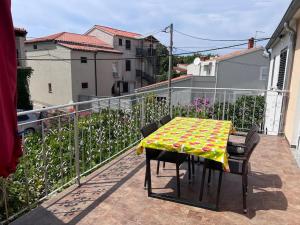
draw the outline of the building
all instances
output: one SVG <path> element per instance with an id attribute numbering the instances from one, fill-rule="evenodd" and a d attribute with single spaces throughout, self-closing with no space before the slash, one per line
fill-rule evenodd
<path id="1" fill-rule="evenodd" d="M 187 72 L 187 68 L 188 64 L 177 64 L 177 65 L 173 67 L 173 71 L 177 74 L 186 74 Z"/>
<path id="2" fill-rule="evenodd" d="M 24 44 L 26 39 L 27 31 L 25 29 L 21 28 L 17 28 L 15 27 L 14 29 L 15 33 L 16 49 L 17 59 L 17 63 L 18 67 L 25 67 L 26 65 L 26 61 L 24 60 L 19 60 L 25 58 L 25 49 Z"/>
<path id="3" fill-rule="evenodd" d="M 295 147 L 299 148 L 300 136 L 300 54 L 300 0 L 293 0 L 290 5 L 273 34 L 270 40 L 266 46 L 266 48 L 270 56 L 270 70 L 268 84 L 268 89 L 274 90 L 268 94 L 267 99 L 266 121 L 267 121 L 265 128 L 268 133 L 276 135 L 282 130 L 291 147 Z M 275 116 L 270 113 L 276 112 Z"/>
<path id="4" fill-rule="evenodd" d="M 109 44 L 93 36 L 87 35 L 83 35 L 65 32 L 61 32 L 53 35 L 29 40 L 25 42 L 27 60 L 27 64 L 34 70 L 30 80 L 30 92 L 32 101 L 36 105 L 56 105 L 65 104 L 78 101 L 80 95 L 97 96 L 110 96 L 113 91 L 124 92 L 129 93 L 128 83 L 121 90 L 115 90 L 115 84 L 122 84 L 126 82 L 122 77 L 121 61 L 118 60 L 123 53 L 115 49 Z M 100 60 L 102 59 L 110 59 L 108 60 Z"/>
<path id="5" fill-rule="evenodd" d="M 155 82 L 155 78 L 157 65 L 156 53 L 156 49 L 158 41 L 155 37 L 151 36 L 145 37 L 142 35 L 137 33 L 125 31 L 105 26 L 95 25 L 89 30 L 84 35 L 91 35 L 97 37 L 110 45 L 115 49 L 123 53 L 121 57 L 126 58 L 122 63 L 121 67 L 124 72 L 124 79 L 132 85 L 132 89 L 141 87 Z"/>
<path id="6" fill-rule="evenodd" d="M 194 61 L 196 62 L 187 66 L 187 74 L 195 76 L 200 76 L 204 79 L 211 80 L 216 88 L 229 88 L 252 89 L 266 89 L 268 80 L 269 63 L 269 59 L 265 56 L 263 47 L 257 47 L 253 48 L 253 44 L 250 43 L 249 48 L 244 50 L 237 51 L 227 54 L 209 59 L 205 58 L 200 58 Z M 206 83 L 200 84 L 200 87 L 206 87 Z"/>
<path id="7" fill-rule="evenodd" d="M 196 59 L 194 63 L 187 66 L 187 75 L 173 79 L 172 84 L 176 87 L 187 87 L 210 88 L 224 88 L 231 89 L 229 88 L 242 89 L 261 89 L 265 90 L 268 82 L 268 77 L 269 59 L 264 54 L 264 47 L 253 48 L 251 44 L 248 49 L 237 51 L 227 54 L 209 59 L 207 58 Z M 167 87 L 167 81 L 158 83 L 137 89 L 137 91 L 142 91 L 158 89 Z"/>

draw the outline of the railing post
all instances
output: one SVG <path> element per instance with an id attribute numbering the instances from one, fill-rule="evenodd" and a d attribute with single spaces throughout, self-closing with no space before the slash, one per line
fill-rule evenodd
<path id="1" fill-rule="evenodd" d="M 170 110 L 169 108 L 170 112 L 169 111 L 171 118 L 173 118 L 173 109 L 171 101 L 173 92 L 173 90 L 171 87 L 170 90 L 171 88 L 170 93 L 170 100 L 169 98 L 170 102 L 169 104 Z"/>
<path id="2" fill-rule="evenodd" d="M 4 203 L 6 218 L 8 221 L 9 215 L 7 200 L 7 193 L 6 184 L 6 180 L 5 178 L 1 178 L 2 180 L 2 187 L 3 195 Z"/>
<path id="3" fill-rule="evenodd" d="M 226 119 L 225 118 L 225 113 L 226 99 L 226 89 L 224 92 L 223 101 L 223 105 L 222 116 L 222 120 Z"/>
<path id="4" fill-rule="evenodd" d="M 141 111 L 141 129 L 144 125 L 145 127 L 146 122 L 145 121 L 145 101 L 144 96 L 142 96 Z"/>
<path id="5" fill-rule="evenodd" d="M 74 119 L 74 142 L 75 158 L 75 162 L 76 178 L 78 186 L 80 186 L 80 169 L 79 152 L 79 136 L 78 119 L 78 105 L 75 106 Z"/>
<path id="6" fill-rule="evenodd" d="M 48 195 L 48 175 L 47 164 L 48 166 L 47 159 L 47 154 L 46 150 L 47 152 L 45 145 L 45 124 L 43 119 L 42 124 L 42 151 L 43 157 L 44 171 L 45 193 L 47 197 Z"/>
<path id="7" fill-rule="evenodd" d="M 28 172 L 28 160 L 26 159 L 27 153 L 25 145 L 25 137 L 23 132 L 22 134 L 22 138 L 23 154 L 24 159 L 25 157 L 24 168 L 25 183 L 26 187 L 26 202 L 29 209 L 30 209 L 30 200 L 29 189 Z"/>

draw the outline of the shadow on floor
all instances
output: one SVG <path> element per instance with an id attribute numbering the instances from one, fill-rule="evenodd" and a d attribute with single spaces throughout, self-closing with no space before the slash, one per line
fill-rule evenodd
<path id="1" fill-rule="evenodd" d="M 220 203 L 220 211 L 230 211 L 247 216 L 250 219 L 256 216 L 256 211 L 263 210 L 286 210 L 288 206 L 288 202 L 287 199 L 281 190 L 282 184 L 281 178 L 276 174 L 266 174 L 259 172 L 249 172 L 249 181 L 247 201 L 248 213 L 244 214 L 242 206 L 242 181 L 241 176 L 225 173 L 222 184 Z M 181 171 L 181 198 L 197 203 L 200 191 L 200 183 L 202 175 L 202 165 L 196 164 L 195 172 L 195 176 L 191 184 L 188 183 L 188 177 L 186 172 L 187 166 L 182 164 Z M 173 165 L 169 164 L 167 169 L 162 169 L 157 177 L 152 174 L 153 178 L 153 192 L 167 195 L 176 196 L 176 183 L 175 170 L 171 169 Z M 211 203 L 215 204 L 217 190 L 216 189 L 218 181 L 218 172 L 212 172 L 212 181 L 210 186 L 205 185 L 203 200 L 203 202 Z M 165 179 L 168 177 L 172 178 L 166 183 L 157 180 L 161 179 Z"/>

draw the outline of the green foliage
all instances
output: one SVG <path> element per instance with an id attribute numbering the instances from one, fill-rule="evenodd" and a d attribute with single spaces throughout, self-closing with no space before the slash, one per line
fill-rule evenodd
<path id="1" fill-rule="evenodd" d="M 17 108 L 20 109 L 28 110 L 32 109 L 32 102 L 30 101 L 29 84 L 29 80 L 33 71 L 31 68 L 25 67 L 27 68 L 18 68 L 17 73 Z"/>
<path id="2" fill-rule="evenodd" d="M 24 155 L 21 159 L 20 163 L 16 172 L 7 182 L 7 186 L 9 213 L 11 215 L 25 208 L 29 205 L 34 206 L 37 201 L 58 188 L 75 178 L 74 120 L 74 116 L 64 115 L 45 122 L 46 130 L 42 133 L 36 133 L 28 135 L 25 139 L 24 146 Z M 158 120 L 168 113 L 168 102 L 163 98 L 157 98 L 154 94 L 150 94 L 144 97 L 144 102 L 139 99 L 135 100 L 135 104 L 129 109 L 123 110 L 106 108 L 98 111 L 86 114 L 79 114 L 78 121 L 80 168 L 81 174 L 109 159 L 115 154 L 120 152 L 140 139 L 140 129 L 143 124 L 148 124 Z M 234 102 L 217 102 L 213 105 L 208 99 L 202 98 L 197 98 L 189 105 L 181 105 L 173 106 L 173 117 L 180 116 L 232 120 L 234 125 L 237 129 L 248 130 L 253 123 L 262 125 L 263 121 L 264 103 L 264 96 L 242 96 Z M 0 196 L 0 222 L 5 218 L 4 204 Z M 0 181 L 0 188 L 3 184 Z"/>

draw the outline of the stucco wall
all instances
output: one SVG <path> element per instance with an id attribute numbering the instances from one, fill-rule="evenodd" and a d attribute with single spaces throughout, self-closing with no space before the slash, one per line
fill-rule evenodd
<path id="1" fill-rule="evenodd" d="M 26 57 L 25 52 L 25 47 L 24 45 L 25 37 L 20 36 L 16 36 L 15 39 L 16 43 L 16 47 L 18 54 L 17 58 L 24 58 Z M 26 61 L 24 60 L 18 60 L 18 66 L 24 67 L 25 65 L 26 67 Z"/>
<path id="2" fill-rule="evenodd" d="M 296 42 L 294 59 L 293 64 L 291 76 L 289 100 L 286 117 L 285 134 L 287 138 L 291 145 L 297 145 L 298 143 L 299 134 L 300 118 L 300 32 L 300 24 L 298 20 L 297 31 L 297 35 Z"/>
<path id="3" fill-rule="evenodd" d="M 70 102 L 73 98 L 72 93 L 71 70 L 71 61 L 40 61 L 28 60 L 27 63 L 33 70 L 33 73 L 30 79 L 29 86 L 32 101 L 46 105 L 53 105 L 66 104 Z M 71 54 L 70 50 L 63 47 L 58 46 L 52 43 L 37 43 L 38 50 L 34 50 L 32 44 L 26 44 L 26 57 L 29 58 L 49 59 L 66 58 L 70 58 Z M 52 93 L 48 93 L 48 83 L 51 83 L 52 87 Z"/>
<path id="4" fill-rule="evenodd" d="M 261 67 L 269 67 L 269 59 L 263 56 L 263 50 L 259 50 L 254 52 L 225 60 L 218 63 L 217 70 L 217 83 L 218 83 L 217 87 L 224 88 L 230 88 L 253 89 L 266 89 L 268 80 L 264 81 L 260 80 L 260 71 Z"/>
<path id="5" fill-rule="evenodd" d="M 110 45 L 113 46 L 114 44 L 113 36 L 104 32 L 100 31 L 97 29 L 93 29 L 86 34 L 97 37 Z"/>

